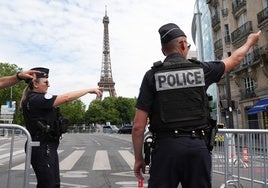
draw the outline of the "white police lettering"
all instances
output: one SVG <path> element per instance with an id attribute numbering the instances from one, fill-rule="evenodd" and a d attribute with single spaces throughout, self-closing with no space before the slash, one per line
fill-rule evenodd
<path id="1" fill-rule="evenodd" d="M 50 94 L 46 93 L 44 96 L 45 99 L 51 99 L 53 96 Z"/>
<path id="2" fill-rule="evenodd" d="M 203 68 L 197 68 L 196 69 L 192 69 L 176 71 L 163 72 L 155 74 L 156 85 L 156 89 L 157 91 L 166 90 L 184 88 L 191 87 L 204 86 L 205 84 Z"/>

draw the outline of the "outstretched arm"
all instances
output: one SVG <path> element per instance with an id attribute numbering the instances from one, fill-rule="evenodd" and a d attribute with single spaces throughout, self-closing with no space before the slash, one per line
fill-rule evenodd
<path id="1" fill-rule="evenodd" d="M 68 93 L 62 94 L 57 96 L 54 102 L 53 106 L 59 106 L 61 104 L 75 100 L 89 93 L 92 94 L 96 94 L 99 98 L 102 94 L 102 88 L 89 88 L 91 89 L 86 89 L 82 90 L 74 91 Z"/>
<path id="2" fill-rule="evenodd" d="M 248 52 L 250 48 L 256 44 L 261 34 L 261 31 L 256 32 L 258 33 L 253 33 L 249 35 L 247 40 L 246 43 L 236 50 L 234 51 L 230 57 L 223 59 L 223 61 L 225 65 L 225 72 L 229 72 L 230 71 L 235 67 L 241 62 Z"/>
<path id="3" fill-rule="evenodd" d="M 0 79 L 0 89 L 1 89 L 12 86 L 18 83 L 20 80 L 33 79 L 33 76 L 34 74 L 39 72 L 40 71 L 32 70 L 27 70 L 29 71 L 22 72 L 18 72 L 17 74 L 10 76 L 5 76 L 1 78 Z"/>

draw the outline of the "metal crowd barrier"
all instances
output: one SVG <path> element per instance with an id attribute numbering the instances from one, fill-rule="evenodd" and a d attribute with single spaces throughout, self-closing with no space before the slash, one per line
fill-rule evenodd
<path id="1" fill-rule="evenodd" d="M 219 129 L 215 141 L 215 146 L 212 153 L 212 169 L 213 173 L 223 175 L 224 179 L 220 187 L 221 188 L 229 187 L 246 188 L 268 188 L 268 130 L 252 129 Z"/>
<path id="2" fill-rule="evenodd" d="M 15 124 L 0 124 L 0 129 L 4 130 L 6 129 L 11 130 L 11 135 L 7 136 L 11 138 L 10 141 L 10 149 L 9 162 L 9 166 L 7 180 L 7 188 L 10 188 L 11 182 L 11 171 L 12 165 L 13 153 L 15 134 L 15 130 L 20 130 L 25 134 L 27 138 L 26 151 L 25 163 L 24 176 L 23 188 L 28 188 L 29 186 L 29 174 L 31 157 L 32 147 L 34 146 L 38 146 L 39 144 L 39 142 L 32 142 L 32 139 L 29 132 L 28 133 L 27 129 L 22 126 Z M 9 130 L 8 133 L 10 132 Z M 3 132 L 4 134 L 4 131 Z"/>

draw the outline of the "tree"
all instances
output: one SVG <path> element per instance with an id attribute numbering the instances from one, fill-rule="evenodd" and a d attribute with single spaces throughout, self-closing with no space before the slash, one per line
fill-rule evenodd
<path id="1" fill-rule="evenodd" d="M 85 119 L 87 123 L 97 123 L 104 124 L 107 122 L 111 122 L 111 124 L 116 124 L 114 125 L 122 124 L 131 123 L 134 117 L 135 113 L 135 103 L 136 99 L 127 98 L 121 97 L 107 97 L 103 99 L 105 100 L 99 101 L 101 100 L 95 100 L 90 103 L 88 110 L 87 110 L 85 115 Z"/>
<path id="2" fill-rule="evenodd" d="M 101 124 L 105 123 L 106 119 L 105 121 L 105 108 L 101 105 L 102 101 L 100 100 L 93 100 L 90 104 L 87 111 L 86 110 L 85 117 L 86 123 L 103 123 Z"/>
<path id="3" fill-rule="evenodd" d="M 123 121 L 120 123 L 125 123 L 129 124 L 133 121 L 135 113 L 135 107 L 136 99 L 134 98 L 128 98 L 118 97 L 118 98 L 115 105 L 119 113 L 120 119 Z"/>
<path id="4" fill-rule="evenodd" d="M 1 105 L 5 105 L 7 101 L 15 101 L 16 103 L 16 110 L 14 115 L 14 119 L 13 123 L 23 125 L 24 123 L 23 119 L 22 114 L 19 110 L 19 105 L 21 97 L 23 90 L 26 86 L 25 82 L 19 82 L 19 83 L 11 87 L 0 90 L 0 103 Z M 18 66 L 14 64 L 4 63 L 0 63 L 0 77 L 5 76 L 12 75 L 19 71 L 22 71 L 22 68 L 19 68 Z"/>
<path id="5" fill-rule="evenodd" d="M 116 125 L 122 124 L 131 123 L 134 117 L 135 113 L 135 105 L 136 99 L 131 98 L 117 97 L 107 97 L 102 100 L 93 100 L 90 104 L 87 111 L 85 111 L 85 104 L 79 99 L 69 103 L 63 104 L 60 106 L 63 116 L 68 119 L 70 124 L 82 124 L 97 123 L 106 124 L 104 123 L 109 122 Z M 24 120 L 22 114 L 19 110 L 19 105 L 22 95 L 23 89 L 27 86 L 25 82 L 19 82 L 19 83 L 9 88 L 4 89 L 0 90 L 0 104 L 5 105 L 7 101 L 16 101 L 16 110 L 13 123 L 17 124 L 24 125 Z M 0 77 L 14 74 L 19 71 L 23 71 L 21 67 L 20 69 L 16 64 L 0 63 Z"/>
<path id="6" fill-rule="evenodd" d="M 64 117 L 68 119 L 70 124 L 72 125 L 77 124 L 84 124 L 85 119 L 85 104 L 79 99 L 78 99 L 71 102 L 60 105 L 61 112 Z"/>

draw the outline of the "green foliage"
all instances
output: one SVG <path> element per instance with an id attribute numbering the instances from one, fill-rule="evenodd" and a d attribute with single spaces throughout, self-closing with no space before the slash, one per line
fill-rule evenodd
<path id="1" fill-rule="evenodd" d="M 95 100 L 91 102 L 87 111 L 86 110 L 85 119 L 87 124 L 92 123 L 98 123 L 103 124 L 106 122 L 111 122 L 111 124 L 115 124 L 116 125 L 120 124 L 131 123 L 134 117 L 135 113 L 135 105 L 136 99 L 127 98 L 121 97 L 107 97 L 103 99 L 105 100 L 99 101 L 101 100 Z"/>
<path id="2" fill-rule="evenodd" d="M 3 89 L 0 90 L 0 103 L 1 105 L 5 105 L 6 103 L 6 101 L 16 101 L 16 112 L 14 116 L 14 120 L 13 123 L 23 125 L 24 123 L 23 119 L 22 114 L 19 110 L 19 104 L 23 90 L 26 86 L 27 85 L 23 82 L 19 82 L 19 83 L 11 87 Z M 22 71 L 22 68 L 20 68 L 16 65 L 14 64 L 4 63 L 0 63 L 0 77 L 5 76 L 13 75 L 17 72 L 20 71 Z"/>
<path id="3" fill-rule="evenodd" d="M 106 122 L 105 117 L 105 109 L 102 105 L 102 101 L 100 100 L 93 100 L 90 104 L 89 108 L 88 109 L 85 114 L 85 119 L 86 123 L 104 123 Z"/>
<path id="4" fill-rule="evenodd" d="M 85 104 L 79 99 L 69 103 L 63 104 L 60 106 L 63 116 L 68 119 L 71 125 L 77 125 L 95 123 L 99 123 L 103 124 L 107 122 L 117 125 L 122 124 L 131 123 L 134 117 L 135 113 L 135 105 L 136 99 L 132 98 L 116 97 L 107 97 L 102 100 L 93 100 L 90 104 L 87 111 L 85 111 Z M 22 81 L 17 84 L 9 88 L 4 89 L 0 90 L 0 104 L 5 105 L 7 101 L 16 101 L 16 111 L 13 123 L 17 124 L 24 125 L 24 120 L 22 114 L 19 110 L 19 105 L 23 90 L 26 86 L 25 82 Z M 15 64 L 4 63 L 0 63 L 0 77 L 10 75 L 14 75 L 17 71 L 24 71 Z"/>
<path id="5" fill-rule="evenodd" d="M 84 123 L 85 109 L 85 104 L 79 99 L 78 99 L 71 102 L 60 105 L 61 112 L 64 117 L 68 119 L 70 124 L 72 125 L 77 124 L 82 124 Z"/>

